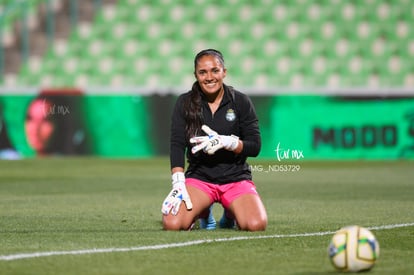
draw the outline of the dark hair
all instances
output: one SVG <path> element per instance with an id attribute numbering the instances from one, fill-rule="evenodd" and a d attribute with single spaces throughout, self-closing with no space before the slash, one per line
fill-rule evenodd
<path id="1" fill-rule="evenodd" d="M 185 99 L 184 104 L 184 111 L 186 123 L 185 127 L 187 140 L 194 136 L 202 134 L 200 130 L 203 123 L 203 116 L 201 103 L 202 101 L 202 94 L 200 86 L 197 80 L 193 85 L 191 91 L 190 96 Z M 215 56 L 224 67 L 224 59 L 222 54 L 220 51 L 213 49 L 206 49 L 201 51 L 195 56 L 194 63 L 194 74 L 199 60 L 204 56 Z"/>
<path id="2" fill-rule="evenodd" d="M 218 59 L 223 66 L 224 67 L 225 65 L 224 58 L 221 52 L 217 50 L 213 49 L 207 49 L 200 51 L 196 56 L 194 60 L 194 71 L 200 58 L 207 55 L 214 56 Z"/>

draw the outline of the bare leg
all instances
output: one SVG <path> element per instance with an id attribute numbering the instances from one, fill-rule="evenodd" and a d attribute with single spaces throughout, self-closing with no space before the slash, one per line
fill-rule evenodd
<path id="1" fill-rule="evenodd" d="M 191 229 L 192 224 L 197 220 L 200 214 L 208 208 L 211 204 L 210 199 L 207 194 L 200 190 L 192 186 L 186 186 L 187 190 L 191 199 L 193 206 L 192 210 L 187 210 L 183 201 L 178 212 L 176 216 L 172 215 L 171 213 L 167 215 L 163 215 L 162 222 L 163 220 L 163 228 L 166 230 L 187 230 Z"/>
<path id="2" fill-rule="evenodd" d="M 235 217 L 238 226 L 240 230 L 253 231 L 262 231 L 266 229 L 267 223 L 267 214 L 264 206 L 259 196 L 252 194 L 245 194 L 234 200 L 230 205 L 229 209 Z"/>

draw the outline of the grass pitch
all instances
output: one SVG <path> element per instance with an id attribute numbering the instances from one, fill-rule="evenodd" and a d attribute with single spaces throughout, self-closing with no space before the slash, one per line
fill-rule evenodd
<path id="1" fill-rule="evenodd" d="M 299 162 L 288 168 L 274 161 L 250 160 L 254 173 L 254 179 L 268 212 L 269 224 L 266 231 L 254 233 L 220 229 L 209 231 L 196 229 L 190 232 L 166 232 L 161 229 L 161 202 L 170 190 L 169 162 L 167 158 L 132 160 L 89 158 L 45 158 L 14 161 L 0 161 L 0 274 L 336 274 L 328 259 L 327 248 L 332 232 L 346 225 L 356 224 L 367 227 L 390 226 L 372 230 L 380 244 L 380 257 L 371 274 L 411 274 L 414 269 L 414 162 L 405 161 L 387 162 Z M 222 210 L 221 206 L 216 204 L 214 208 L 215 217 L 219 220 Z"/>

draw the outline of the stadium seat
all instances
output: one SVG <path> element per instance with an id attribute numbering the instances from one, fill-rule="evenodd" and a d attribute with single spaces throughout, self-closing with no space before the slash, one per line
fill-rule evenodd
<path id="1" fill-rule="evenodd" d="M 373 79 L 378 78 L 378 82 L 398 87 L 406 86 L 414 73 L 410 62 L 414 55 L 414 30 L 411 26 L 414 3 L 405 0 L 393 1 L 312 1 L 308 0 L 250 1 L 244 0 L 220 1 L 187 0 L 167 1 L 162 5 L 156 5 L 150 0 L 119 1 L 114 5 L 104 6 L 91 24 L 80 24 L 63 47 L 58 50 L 51 48 L 44 57 L 40 71 L 31 71 L 28 65 L 23 66 L 18 79 L 22 83 L 32 82 L 43 74 L 54 82 L 69 85 L 78 82 L 101 86 L 110 85 L 181 87 L 192 81 L 192 63 L 195 52 L 207 47 L 219 48 L 224 54 L 229 72 L 228 79 L 234 81 L 234 85 L 269 87 L 308 86 L 327 87 L 340 85 L 344 87 L 362 87 L 374 83 Z M 56 74 L 69 74 L 65 78 Z"/>

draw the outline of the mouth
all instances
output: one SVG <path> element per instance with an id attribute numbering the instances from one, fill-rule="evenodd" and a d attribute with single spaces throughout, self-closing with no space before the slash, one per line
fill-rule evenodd
<path id="1" fill-rule="evenodd" d="M 205 83 L 205 86 L 209 88 L 211 88 L 215 87 L 217 83 L 215 82 L 211 82 L 213 83 Z"/>

